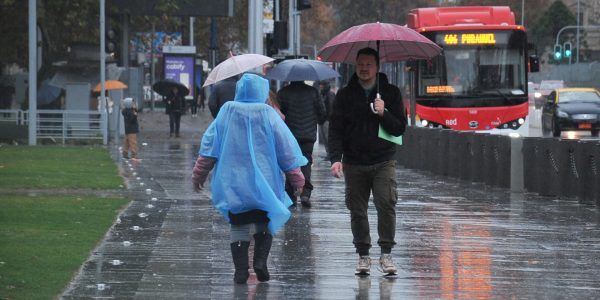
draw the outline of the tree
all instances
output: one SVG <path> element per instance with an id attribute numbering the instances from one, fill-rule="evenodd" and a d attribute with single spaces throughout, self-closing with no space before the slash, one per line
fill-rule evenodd
<path id="1" fill-rule="evenodd" d="M 562 1 L 556 0 L 542 14 L 542 15 L 531 30 L 530 40 L 538 46 L 538 49 L 543 49 L 543 52 L 551 53 L 556 40 L 556 36 L 562 27 L 570 25 L 576 25 L 576 16 L 566 7 Z"/>

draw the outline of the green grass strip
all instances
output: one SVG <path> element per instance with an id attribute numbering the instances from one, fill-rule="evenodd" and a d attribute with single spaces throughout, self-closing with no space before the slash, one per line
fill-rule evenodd
<path id="1" fill-rule="evenodd" d="M 11 188 L 15 189 L 24 188 L 59 189 L 71 188 L 86 189 L 119 189 L 123 183 L 123 179 L 119 176 L 117 167 L 106 149 L 101 147 L 79 147 L 73 146 L 69 147 L 55 146 L 13 146 L 1 145 L 0 150 L 0 188 Z"/>
<path id="2" fill-rule="evenodd" d="M 37 197 L 2 195 L 0 199 L 0 299 L 52 299 L 58 295 L 78 270 L 114 221 L 119 212 L 128 203 L 128 199 L 103 198 L 68 196 L 61 197 L 47 196 Z"/>

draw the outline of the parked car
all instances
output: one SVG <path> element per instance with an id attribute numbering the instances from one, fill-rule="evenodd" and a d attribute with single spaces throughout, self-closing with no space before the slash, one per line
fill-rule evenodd
<path id="1" fill-rule="evenodd" d="M 534 95 L 535 99 L 535 108 L 538 109 L 542 107 L 546 101 L 548 96 L 553 90 L 566 87 L 563 80 L 542 80 L 539 85 L 535 91 Z"/>
<path id="2" fill-rule="evenodd" d="M 547 100 L 542 109 L 542 131 L 545 137 L 551 134 L 555 137 L 559 137 L 562 131 L 570 130 L 579 131 L 590 131 L 592 135 L 597 137 L 600 131 L 600 91 L 594 88 L 562 88 L 554 90 L 550 93 Z"/>

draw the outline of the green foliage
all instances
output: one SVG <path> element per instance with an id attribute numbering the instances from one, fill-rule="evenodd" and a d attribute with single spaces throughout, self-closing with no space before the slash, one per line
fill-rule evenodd
<path id="1" fill-rule="evenodd" d="M 538 49 L 544 49 L 548 48 L 552 49 L 556 41 L 556 34 L 565 26 L 572 25 L 576 25 L 576 16 L 566 7 L 562 1 L 556 0 L 543 13 L 533 28 L 532 28 L 530 36 L 532 40 L 538 47 Z M 560 40 L 559 44 L 563 42 Z"/>
<path id="2" fill-rule="evenodd" d="M 33 197 L 9 195 L 3 195 L 0 199 L 0 267 L 0 299 L 52 299 L 63 289 L 111 225 L 119 211 L 126 205 L 128 200 L 86 197 Z"/>
<path id="3" fill-rule="evenodd" d="M 0 154 L 0 188 L 53 188 L 57 189 L 70 188 L 109 189 L 119 189 L 123 182 L 114 163 L 110 157 L 106 149 L 93 147 L 75 147 L 41 146 L 36 147 L 22 146 L 1 146 Z"/>

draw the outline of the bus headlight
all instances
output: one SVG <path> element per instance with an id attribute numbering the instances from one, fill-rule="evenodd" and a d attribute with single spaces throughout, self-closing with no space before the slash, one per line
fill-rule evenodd
<path id="1" fill-rule="evenodd" d="M 539 92 L 535 92 L 534 95 L 535 98 L 539 98 L 543 95 Z"/>
<path id="2" fill-rule="evenodd" d="M 519 118 L 518 121 L 519 124 L 522 125 L 524 124 L 525 120 L 524 118 Z"/>
<path id="3" fill-rule="evenodd" d="M 427 120 L 423 120 L 422 119 L 421 124 L 423 127 L 427 127 L 428 125 L 428 121 Z"/>

